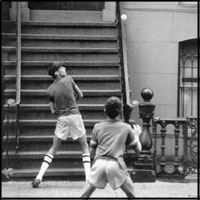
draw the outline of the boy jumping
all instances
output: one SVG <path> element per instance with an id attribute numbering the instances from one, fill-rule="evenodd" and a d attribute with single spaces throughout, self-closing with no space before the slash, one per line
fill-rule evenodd
<path id="1" fill-rule="evenodd" d="M 45 156 L 39 172 L 36 177 L 31 184 L 32 184 L 32 187 L 37 188 L 41 182 L 44 175 L 49 166 L 58 150 L 62 140 L 66 140 L 70 134 L 73 140 L 78 140 L 82 150 L 82 159 L 84 167 L 86 179 L 87 180 L 90 170 L 90 159 L 89 148 L 87 143 L 86 132 L 83 122 L 76 100 L 83 97 L 83 95 L 81 91 L 74 81 L 71 77 L 67 75 L 66 70 L 59 62 L 53 62 L 50 66 L 48 70 L 48 74 L 53 77 L 54 81 L 47 90 L 47 94 L 49 98 L 49 104 L 51 113 L 57 115 L 57 121 L 53 140 L 53 144 Z"/>
<path id="2" fill-rule="evenodd" d="M 141 129 L 139 125 L 135 125 L 133 130 L 130 125 L 121 121 L 120 118 L 120 114 L 122 110 L 122 104 L 119 98 L 115 97 L 110 97 L 106 102 L 104 111 L 107 115 L 107 119 L 105 121 L 98 123 L 94 126 L 92 138 L 90 142 L 90 154 L 92 158 L 95 154 L 94 163 L 92 167 L 85 190 L 81 196 L 83 198 L 89 198 L 96 188 L 104 189 L 108 182 L 114 190 L 120 187 L 126 194 L 128 198 L 135 198 L 134 192 L 133 183 L 127 170 L 123 157 L 126 145 L 132 146 L 136 151 L 137 153 L 141 151 L 141 144 L 139 140 L 139 136 L 141 133 Z"/>

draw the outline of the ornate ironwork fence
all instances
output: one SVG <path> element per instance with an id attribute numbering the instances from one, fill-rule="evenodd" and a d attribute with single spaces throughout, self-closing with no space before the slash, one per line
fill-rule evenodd
<path id="1" fill-rule="evenodd" d="M 198 145 L 198 119 L 193 117 L 189 117 L 187 118 L 188 132 L 188 138 L 187 142 L 188 152 L 188 158 L 186 162 L 186 174 L 193 173 L 197 173 L 198 159 L 199 146 Z"/>
<path id="2" fill-rule="evenodd" d="M 153 132 L 155 135 L 155 142 L 154 144 L 156 149 L 160 148 L 160 154 L 155 149 L 155 157 L 156 177 L 161 178 L 183 178 L 190 173 L 197 173 L 197 165 L 198 159 L 197 155 L 198 151 L 198 140 L 197 118 L 191 118 L 177 118 L 173 119 L 155 118 L 152 120 L 153 128 Z M 170 157 L 166 155 L 166 140 L 169 133 L 173 132 L 171 139 L 170 146 L 168 140 L 168 145 L 171 151 L 174 147 L 174 156 Z M 158 135 L 160 134 L 161 145 L 158 147 Z M 180 141 L 181 137 L 183 140 L 182 146 L 180 145 Z M 180 147 L 183 149 L 182 154 L 179 152 Z M 171 131 L 171 125 L 174 128 Z M 160 129 L 158 132 L 158 127 Z M 170 163 L 172 165 L 169 167 Z"/>

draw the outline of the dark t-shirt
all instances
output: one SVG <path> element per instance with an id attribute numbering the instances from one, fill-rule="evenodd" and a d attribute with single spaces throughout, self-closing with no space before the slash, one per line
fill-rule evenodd
<path id="1" fill-rule="evenodd" d="M 74 88 L 76 84 L 72 78 L 73 77 L 67 76 L 63 78 L 62 78 L 58 76 L 54 81 L 49 87 L 47 90 L 47 94 L 50 102 L 53 102 L 54 108 L 58 116 L 64 115 L 75 114 L 80 114 L 76 100 L 74 94 Z"/>
<path id="2" fill-rule="evenodd" d="M 135 141 L 135 137 L 134 132 L 130 125 L 125 123 L 120 120 L 107 120 L 96 124 L 93 130 L 93 133 L 92 138 L 90 144 L 92 147 L 96 147 L 96 154 L 95 159 L 99 158 L 108 157 L 116 159 L 120 163 L 123 168 L 125 167 L 125 162 L 124 164 L 123 156 L 125 149 L 126 145 L 130 145 L 134 143 Z"/>

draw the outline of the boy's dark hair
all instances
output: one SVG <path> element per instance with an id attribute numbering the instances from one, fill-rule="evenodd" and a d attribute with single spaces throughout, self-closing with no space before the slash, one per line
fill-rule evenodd
<path id="1" fill-rule="evenodd" d="M 55 73 L 59 68 L 60 67 L 62 66 L 60 62 L 56 61 L 54 62 L 52 62 L 49 67 L 48 70 L 48 75 L 52 76 L 55 80 L 56 77 Z"/>
<path id="2" fill-rule="evenodd" d="M 122 104 L 119 98 L 114 96 L 113 96 L 109 98 L 108 98 L 105 103 L 105 113 L 112 119 L 113 119 L 121 113 L 122 108 Z"/>

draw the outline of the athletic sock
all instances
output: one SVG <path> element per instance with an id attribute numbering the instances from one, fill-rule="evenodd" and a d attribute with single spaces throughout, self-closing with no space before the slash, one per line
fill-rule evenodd
<path id="1" fill-rule="evenodd" d="M 90 154 L 88 153 L 84 153 L 86 154 L 82 154 L 82 159 L 84 167 L 85 173 L 85 177 L 87 182 L 89 176 L 91 165 L 90 158 Z"/>
<path id="2" fill-rule="evenodd" d="M 49 154 L 46 154 L 45 156 L 39 172 L 36 178 L 37 179 L 39 179 L 41 181 L 43 177 L 43 176 L 48 168 L 53 159 L 53 156 Z"/>

